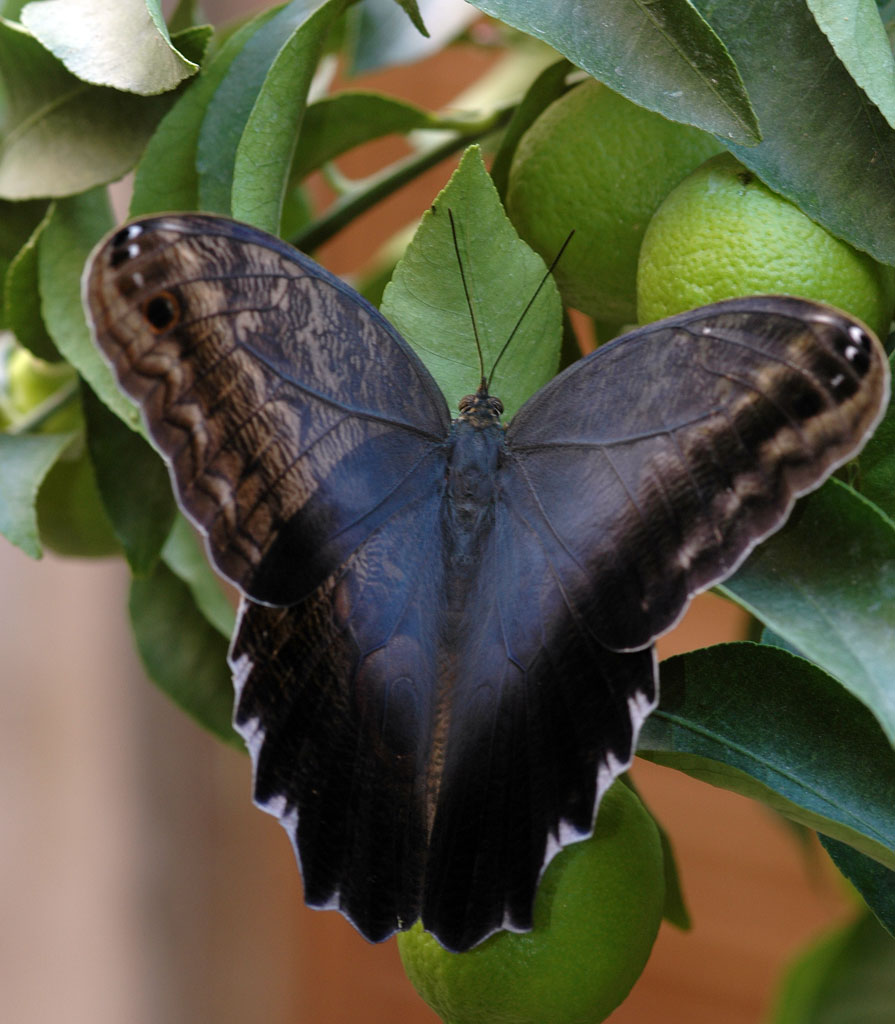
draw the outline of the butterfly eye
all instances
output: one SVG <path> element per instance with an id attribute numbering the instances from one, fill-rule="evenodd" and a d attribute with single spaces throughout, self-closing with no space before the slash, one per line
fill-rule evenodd
<path id="1" fill-rule="evenodd" d="M 154 332 L 159 333 L 172 327 L 180 319 L 180 307 L 176 298 L 169 292 L 162 292 L 149 299 L 143 306 L 143 315 Z"/>

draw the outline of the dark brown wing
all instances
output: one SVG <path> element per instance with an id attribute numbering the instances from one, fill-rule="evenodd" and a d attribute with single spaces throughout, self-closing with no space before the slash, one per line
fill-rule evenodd
<path id="1" fill-rule="evenodd" d="M 210 555 L 220 571 L 256 601 L 290 604 L 312 592 L 383 522 L 416 496 L 414 480 L 426 489 L 440 459 L 451 421 L 442 395 L 418 357 L 374 308 L 323 268 L 273 237 L 222 217 L 171 215 L 134 221 L 99 244 L 85 273 L 84 296 L 96 337 L 123 389 L 140 404 L 149 432 L 167 458 L 181 506 L 207 538 Z"/>
<path id="2" fill-rule="evenodd" d="M 691 595 L 730 576 L 757 542 L 782 525 L 796 497 L 818 486 L 832 471 L 858 451 L 881 416 L 889 395 L 888 364 L 881 344 L 863 325 L 837 310 L 800 299 L 773 296 L 732 300 L 695 310 L 634 331 L 570 367 L 528 401 L 507 430 L 510 457 L 502 484 L 509 505 L 536 511 L 542 541 L 550 550 L 551 562 L 574 603 L 590 608 L 592 627 L 603 643 L 619 651 L 642 647 L 677 622 Z"/>

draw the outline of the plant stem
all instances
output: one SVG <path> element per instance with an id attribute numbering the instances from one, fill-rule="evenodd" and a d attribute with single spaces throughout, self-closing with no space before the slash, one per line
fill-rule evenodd
<path id="1" fill-rule="evenodd" d="M 304 252 L 311 252 L 327 241 L 362 213 L 442 160 L 469 144 L 503 128 L 511 117 L 516 105 L 498 109 L 485 123 L 480 122 L 471 130 L 457 133 L 401 160 L 366 178 L 350 191 L 335 201 L 324 214 L 297 234 L 290 242 Z"/>

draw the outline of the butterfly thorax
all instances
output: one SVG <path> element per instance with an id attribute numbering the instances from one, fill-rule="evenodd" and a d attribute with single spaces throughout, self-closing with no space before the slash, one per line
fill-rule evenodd
<path id="1" fill-rule="evenodd" d="M 452 426 L 447 469 L 447 489 L 442 521 L 450 570 L 463 577 L 477 560 L 481 546 L 493 523 L 495 491 L 498 467 L 504 443 L 504 431 L 499 421 L 503 408 L 499 399 L 489 395 L 484 380 L 478 392 L 461 400 L 459 417 Z"/>

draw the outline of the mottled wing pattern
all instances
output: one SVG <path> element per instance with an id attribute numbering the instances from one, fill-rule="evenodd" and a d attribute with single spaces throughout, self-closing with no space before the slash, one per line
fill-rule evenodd
<path id="1" fill-rule="evenodd" d="M 888 364 L 880 343 L 858 323 L 835 309 L 786 296 L 727 300 L 637 330 L 573 365 L 529 400 L 508 428 L 507 442 L 513 469 L 506 477 L 506 501 L 538 508 L 539 533 L 572 604 L 590 606 L 592 627 L 603 643 L 617 650 L 638 649 L 675 624 L 691 595 L 731 575 L 757 542 L 782 525 L 796 497 L 818 486 L 833 470 L 857 452 L 883 413 L 889 392 Z"/>
<path id="2" fill-rule="evenodd" d="M 269 235 L 217 216 L 171 215 L 135 221 L 98 246 L 85 277 L 84 294 L 98 341 L 125 391 L 140 404 L 151 436 L 168 460 L 181 506 L 206 536 L 210 555 L 221 572 L 255 600 L 285 605 L 308 595 L 348 558 L 368 534 L 416 496 L 414 484 L 426 487 L 442 464 L 450 419 L 444 399 L 420 360 L 380 314 L 343 283 L 297 251 Z"/>

